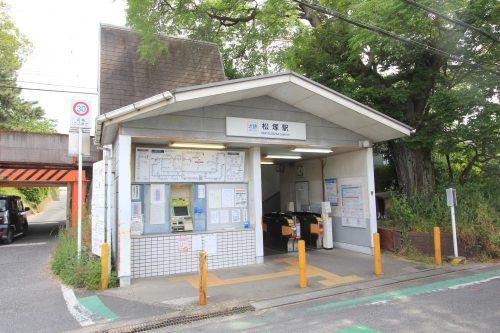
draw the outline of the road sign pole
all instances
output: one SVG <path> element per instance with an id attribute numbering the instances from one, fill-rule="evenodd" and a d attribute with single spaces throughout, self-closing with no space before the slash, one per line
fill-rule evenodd
<path id="1" fill-rule="evenodd" d="M 78 203 L 78 217 L 77 221 L 78 229 L 78 241 L 77 252 L 78 250 L 77 257 L 80 261 L 81 252 L 82 232 L 82 128 L 79 128 L 78 131 L 78 199 L 77 197 Z"/>
<path id="2" fill-rule="evenodd" d="M 454 256 L 457 257 L 458 257 L 457 238 L 456 230 L 455 211 L 455 206 L 453 205 L 449 208 L 451 208 L 452 228 L 453 238 Z"/>

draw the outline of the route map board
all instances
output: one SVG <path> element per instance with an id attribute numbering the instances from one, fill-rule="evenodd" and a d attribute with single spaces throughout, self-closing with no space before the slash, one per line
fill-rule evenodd
<path id="1" fill-rule="evenodd" d="M 195 150 L 164 149 L 150 148 L 136 148 L 135 179 L 136 182 L 235 182 L 244 180 L 244 175 L 245 153 L 238 151 L 217 151 Z"/>

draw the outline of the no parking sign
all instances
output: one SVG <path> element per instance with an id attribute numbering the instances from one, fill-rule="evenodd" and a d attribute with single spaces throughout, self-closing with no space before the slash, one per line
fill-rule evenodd
<path id="1" fill-rule="evenodd" d="M 92 115 L 90 107 L 90 103 L 87 101 L 78 100 L 72 102 L 72 106 L 70 116 L 70 128 L 74 128 L 91 129 L 91 123 Z"/>

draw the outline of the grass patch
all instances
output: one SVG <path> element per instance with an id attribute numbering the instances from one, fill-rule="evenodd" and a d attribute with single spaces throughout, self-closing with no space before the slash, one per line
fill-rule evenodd
<path id="1" fill-rule="evenodd" d="M 90 224 L 88 218 L 82 219 L 82 251 L 79 263 L 77 257 L 77 233 L 76 228 L 70 229 L 60 229 L 58 236 L 58 241 L 57 246 L 53 254 L 52 268 L 53 272 L 61 278 L 65 284 L 80 288 L 95 290 L 100 288 L 101 262 L 100 257 L 94 256 L 90 250 Z M 118 279 L 116 273 L 112 272 L 109 281 L 109 287 L 112 288 L 118 286 Z"/>
<path id="2" fill-rule="evenodd" d="M 394 253 L 396 256 L 400 256 L 405 258 L 409 260 L 415 261 L 429 265 L 434 265 L 435 261 L 434 257 L 427 256 L 416 249 L 410 244 L 410 245 L 403 246 L 402 248 L 398 250 Z"/>

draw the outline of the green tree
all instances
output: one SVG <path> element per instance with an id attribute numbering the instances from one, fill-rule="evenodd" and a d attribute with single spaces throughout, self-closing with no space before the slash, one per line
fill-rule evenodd
<path id="1" fill-rule="evenodd" d="M 55 121 L 46 119 L 44 110 L 33 102 L 24 101 L 20 97 L 20 90 L 16 88 L 16 72 L 21 66 L 25 58 L 29 53 L 31 49 L 31 45 L 27 38 L 20 32 L 8 14 L 6 5 L 0 0 L 0 129 L 5 129 L 29 131 L 44 132 L 55 132 Z"/>
<path id="2" fill-rule="evenodd" d="M 435 178 L 432 154 L 438 144 L 443 148 L 457 145 L 460 137 L 475 137 L 464 141 L 468 147 L 479 147 L 478 142 L 471 146 L 467 142 L 491 135 L 491 126 L 474 128 L 472 120 L 481 119 L 482 124 L 490 124 L 498 119 L 498 110 L 489 106 L 498 102 L 498 27 L 500 8 L 496 0 L 421 1 L 426 5 L 440 9 L 438 13 L 417 7 L 413 1 L 391 0 L 318 0 L 310 2 L 274 0 L 259 1 L 129 0 L 128 23 L 141 33 L 143 42 L 140 51 L 145 59 L 153 62 L 158 53 L 154 32 L 162 32 L 216 42 L 220 45 L 224 56 L 226 73 L 231 78 L 263 73 L 287 67 L 385 113 L 414 127 L 417 133 L 408 138 L 391 141 L 388 145 L 400 185 L 410 197 L 418 193 L 429 194 L 434 191 Z M 307 6 L 308 2 L 323 5 L 333 11 L 337 11 L 352 20 L 365 22 L 427 46 L 445 51 L 444 53 L 416 47 L 368 29 L 364 29 Z M 488 112 L 481 107 L 488 104 Z M 470 161 L 476 155 L 468 154 Z"/>

